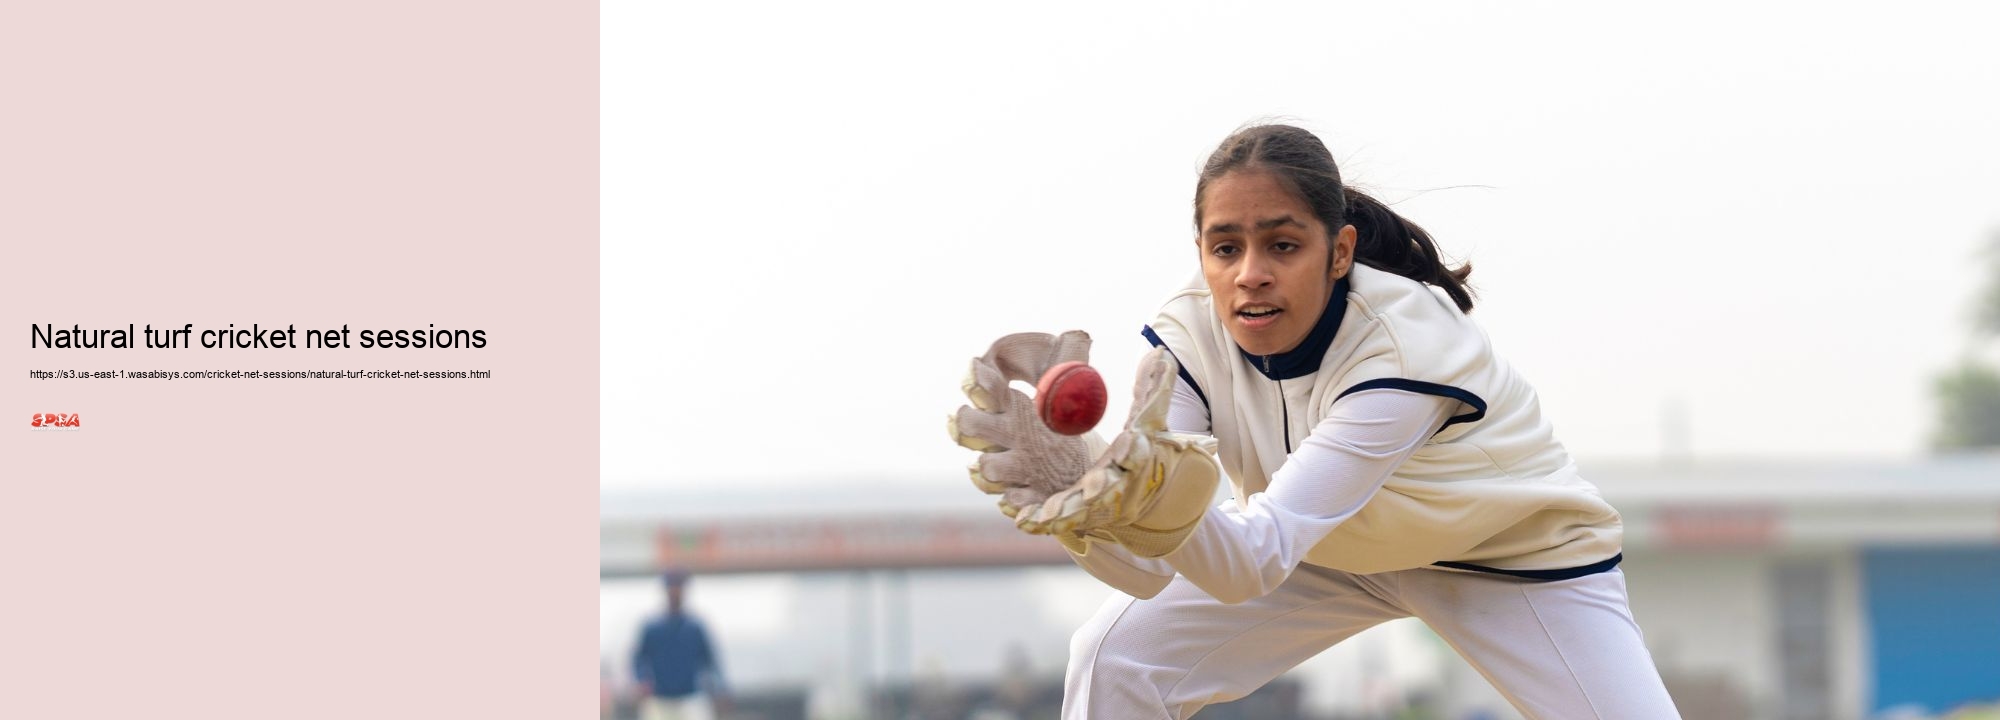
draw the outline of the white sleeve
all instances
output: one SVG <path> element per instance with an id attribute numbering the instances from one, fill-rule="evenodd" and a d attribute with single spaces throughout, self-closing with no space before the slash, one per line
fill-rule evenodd
<path id="1" fill-rule="evenodd" d="M 1177 433 L 1200 434 L 1211 434 L 1211 421 L 1207 403 L 1185 379 L 1176 378 L 1174 393 L 1167 415 L 1167 426 L 1170 431 Z"/>
<path id="2" fill-rule="evenodd" d="M 1092 542 L 1086 555 L 1071 554 L 1072 559 L 1090 574 L 1114 588 L 1139 598 L 1150 598 L 1164 588 L 1175 574 L 1175 568 L 1163 559 L 1137 557 L 1120 545 L 1103 542 Z M 1177 379 L 1167 416 L 1169 430 L 1179 433 L 1208 434 L 1210 427 L 1209 413 L 1205 402 L 1184 379 Z"/>
<path id="3" fill-rule="evenodd" d="M 1224 603 L 1237 603 L 1268 594 L 1283 582 L 1309 551 L 1342 522 L 1360 510 L 1394 471 L 1442 427 L 1457 403 L 1445 398 L 1386 388 L 1359 392 L 1337 400 L 1324 420 L 1274 474 L 1267 491 L 1209 509 L 1185 545 L 1162 558 L 1195 585 Z"/>

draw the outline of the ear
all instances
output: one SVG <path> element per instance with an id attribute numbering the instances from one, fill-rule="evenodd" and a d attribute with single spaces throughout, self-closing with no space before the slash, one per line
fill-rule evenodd
<path id="1" fill-rule="evenodd" d="M 1332 239 L 1333 256 L 1330 265 L 1330 278 L 1336 280 L 1345 277 L 1351 269 L 1354 259 L 1354 252 L 1358 237 L 1358 232 L 1352 224 L 1342 226 Z"/>

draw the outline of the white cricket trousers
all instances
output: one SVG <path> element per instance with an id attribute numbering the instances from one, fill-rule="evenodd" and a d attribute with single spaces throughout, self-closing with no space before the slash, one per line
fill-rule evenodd
<path id="1" fill-rule="evenodd" d="M 1238 699 L 1327 648 L 1363 630 L 1389 620 L 1412 616 L 1422 619 L 1504 695 L 1524 716 L 1536 720 L 1647 720 L 1679 718 L 1629 610 L 1623 573 L 1619 569 L 1568 580 L 1540 582 L 1489 574 L 1420 569 L 1362 575 L 1302 565 L 1273 593 L 1235 605 L 1223 604 L 1178 575 L 1155 598 L 1140 600 L 1117 593 L 1073 637 L 1062 714 L 1066 720 L 1186 719 L 1208 704 Z"/>

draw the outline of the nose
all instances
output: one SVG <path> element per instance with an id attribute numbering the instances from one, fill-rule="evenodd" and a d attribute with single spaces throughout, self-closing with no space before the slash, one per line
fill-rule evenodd
<path id="1" fill-rule="evenodd" d="M 1270 261 L 1262 252 L 1251 250 L 1245 252 L 1243 259 L 1238 268 L 1237 287 L 1244 289 L 1255 289 L 1267 287 L 1275 280 Z"/>

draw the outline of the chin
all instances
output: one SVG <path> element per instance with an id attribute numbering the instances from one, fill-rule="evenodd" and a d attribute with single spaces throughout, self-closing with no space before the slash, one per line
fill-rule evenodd
<path id="1" fill-rule="evenodd" d="M 1310 328 L 1270 327 L 1254 330 L 1242 327 L 1235 322 L 1233 315 L 1225 328 L 1232 341 L 1245 352 L 1259 356 L 1279 354 L 1291 350 L 1302 342 Z M 1290 342 L 1281 342 L 1278 338 L 1288 338 Z"/>
<path id="2" fill-rule="evenodd" d="M 1251 354 L 1260 356 L 1280 354 L 1284 349 L 1262 338 L 1233 338 L 1242 350 Z"/>

